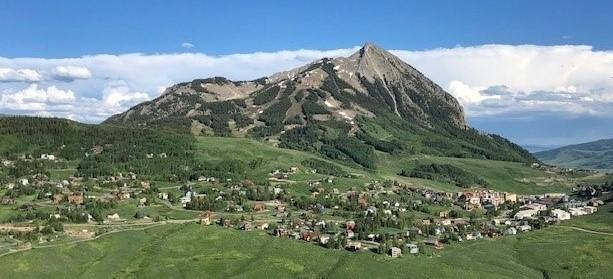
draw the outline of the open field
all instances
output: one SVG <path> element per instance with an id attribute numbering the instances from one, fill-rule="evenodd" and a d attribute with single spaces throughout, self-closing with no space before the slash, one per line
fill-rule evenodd
<path id="1" fill-rule="evenodd" d="M 307 278 L 331 277 L 338 278 L 542 278 L 545 272 L 552 278 L 605 278 L 613 272 L 609 257 L 613 252 L 613 236 L 603 236 L 556 227 L 499 240 L 486 240 L 450 246 L 431 257 L 423 255 L 418 257 L 408 256 L 398 259 L 392 259 L 367 252 L 357 253 L 325 249 L 303 242 L 284 239 L 275 239 L 260 232 L 244 232 L 211 226 L 205 227 L 195 224 L 180 225 L 165 225 L 140 231 L 121 232 L 103 237 L 97 240 L 48 248 L 40 248 L 3 257 L 0 263 L 0 268 L 8 278 L 161 278 L 229 278 L 288 278 L 292 277 Z"/>
<path id="2" fill-rule="evenodd" d="M 613 233 L 613 203 L 609 202 L 603 206 L 599 207 L 597 212 L 593 214 L 572 219 L 568 221 L 562 223 L 562 225 L 576 227 L 584 229 L 602 232 Z"/>
<path id="3" fill-rule="evenodd" d="M 572 178 L 531 168 L 521 163 L 487 160 L 438 157 L 423 155 L 392 155 L 385 153 L 377 152 L 377 170 L 369 170 L 343 165 L 332 161 L 326 160 L 341 167 L 350 173 L 361 175 L 367 175 L 369 179 L 352 179 L 346 180 L 337 188 L 341 189 L 351 186 L 358 186 L 372 179 L 391 179 L 400 181 L 413 186 L 420 186 L 442 191 L 460 191 L 464 189 L 451 184 L 428 180 L 399 176 L 400 169 L 413 167 L 418 163 L 427 163 L 450 164 L 480 176 L 487 181 L 490 189 L 526 194 L 534 194 L 552 192 L 568 192 L 576 179 L 585 179 L 584 177 Z M 322 158 L 310 153 L 287 149 L 277 148 L 269 144 L 245 138 L 198 137 L 198 157 L 204 160 L 219 161 L 226 159 L 238 159 L 248 161 L 260 158 L 265 162 L 262 166 L 248 174 L 257 179 L 266 179 L 269 172 L 275 169 L 286 168 L 292 166 L 299 166 L 302 160 L 310 158 Z M 304 181 L 321 177 L 318 175 L 304 174 L 290 178 Z"/>

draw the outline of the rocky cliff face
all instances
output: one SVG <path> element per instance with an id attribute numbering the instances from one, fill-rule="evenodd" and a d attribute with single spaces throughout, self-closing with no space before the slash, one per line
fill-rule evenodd
<path id="1" fill-rule="evenodd" d="M 154 100 L 140 104 L 123 113 L 109 118 L 106 123 L 124 123 L 143 125 L 168 118 L 187 118 L 213 130 L 224 123 L 210 123 L 215 114 L 232 114 L 232 117 L 225 117 L 228 121 L 228 129 L 245 130 L 260 126 L 287 126 L 304 125 L 311 121 L 339 120 L 355 126 L 355 116 L 375 117 L 378 113 L 393 113 L 404 119 L 429 127 L 442 126 L 465 129 L 466 125 L 462 108 L 457 100 L 417 70 L 390 53 L 371 44 L 367 44 L 352 56 L 333 59 L 323 59 L 304 66 L 257 80 L 237 82 L 218 77 L 177 84 L 169 88 L 159 97 Z"/>

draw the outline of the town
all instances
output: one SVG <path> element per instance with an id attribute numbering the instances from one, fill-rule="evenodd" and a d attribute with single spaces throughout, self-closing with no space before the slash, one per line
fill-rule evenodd
<path id="1" fill-rule="evenodd" d="M 494 239 L 529 232 L 596 212 L 604 203 L 602 197 L 610 195 L 611 185 L 576 187 L 571 194 L 553 193 L 526 195 L 477 188 L 459 192 L 442 192 L 420 187 L 409 186 L 393 180 L 373 181 L 342 191 L 335 187 L 338 177 L 330 176 L 308 181 L 308 193 L 299 194 L 292 190 L 287 180 L 296 175 L 317 173 L 317 169 L 301 166 L 291 166 L 286 169 L 277 169 L 269 172 L 269 183 L 259 186 L 249 180 L 234 181 L 227 178 L 201 176 L 191 182 L 180 184 L 153 182 L 130 173 L 94 178 L 69 176 L 58 179 L 39 173 L 6 182 L 2 187 L 1 205 L 6 208 L 15 208 L 18 214 L 10 215 L 0 227 L 5 252 L 32 248 L 33 244 L 38 245 L 67 239 L 90 239 L 114 229 L 168 222 L 197 222 L 203 225 L 215 225 L 247 231 L 262 229 L 272 236 L 310 242 L 326 248 L 360 252 L 369 251 L 394 257 L 406 255 L 430 255 L 450 244 L 490 238 Z M 55 156 L 44 154 L 38 159 L 22 159 L 33 161 L 56 161 Z M 180 217 L 163 216 L 160 211 L 176 212 Z M 14 166 L 16 162 L 5 160 L 1 163 L 5 167 Z"/>

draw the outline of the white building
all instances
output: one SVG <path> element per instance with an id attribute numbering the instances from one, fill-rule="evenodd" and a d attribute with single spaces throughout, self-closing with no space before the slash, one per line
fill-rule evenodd
<path id="1" fill-rule="evenodd" d="M 519 227 L 519 231 L 524 232 L 530 231 L 533 228 L 529 225 L 523 225 Z"/>
<path id="2" fill-rule="evenodd" d="M 569 220 L 571 218 L 571 214 L 563 210 L 558 209 L 554 209 L 553 211 L 552 209 L 552 216 L 556 218 L 561 221 L 565 220 Z"/>
<path id="3" fill-rule="evenodd" d="M 583 210 L 585 208 L 581 207 L 577 207 L 579 208 L 570 208 L 569 211 L 572 217 L 573 216 L 580 216 L 588 214 Z"/>
<path id="4" fill-rule="evenodd" d="M 588 214 L 592 214 L 596 212 L 597 211 L 597 207 L 591 206 L 585 206 L 583 210 Z"/>
<path id="5" fill-rule="evenodd" d="M 547 206 L 543 204 L 537 203 L 530 203 L 532 204 L 527 204 L 521 207 L 521 209 L 528 209 L 540 211 L 542 210 L 546 210 L 547 208 Z"/>
<path id="6" fill-rule="evenodd" d="M 525 210 L 521 210 L 517 212 L 514 216 L 515 219 L 519 220 L 536 216 L 538 214 L 539 210 L 531 209 L 527 209 Z"/>
<path id="7" fill-rule="evenodd" d="M 506 229 L 505 232 L 506 235 L 516 235 L 517 233 L 517 229 L 514 227 L 510 227 Z"/>

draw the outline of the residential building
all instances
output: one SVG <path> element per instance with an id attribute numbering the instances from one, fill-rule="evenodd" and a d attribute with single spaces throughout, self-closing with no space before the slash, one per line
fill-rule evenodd
<path id="1" fill-rule="evenodd" d="M 388 255 L 392 257 L 392 258 L 396 258 L 401 256 L 402 254 L 402 250 L 400 248 L 396 247 L 391 247 L 388 252 Z"/>
<path id="2" fill-rule="evenodd" d="M 556 218 L 561 221 L 571 219 L 571 214 L 568 212 L 563 210 L 557 209 L 555 209 L 551 211 L 552 216 Z"/>

